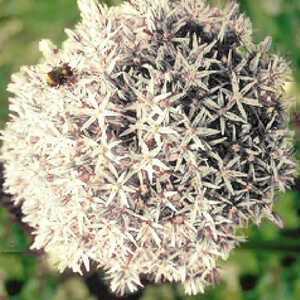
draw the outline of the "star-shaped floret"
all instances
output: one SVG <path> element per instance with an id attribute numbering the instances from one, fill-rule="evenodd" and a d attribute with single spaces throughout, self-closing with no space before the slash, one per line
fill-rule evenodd
<path id="1" fill-rule="evenodd" d="M 161 144 L 161 136 L 164 135 L 173 135 L 178 136 L 178 134 L 175 130 L 170 127 L 172 126 L 165 126 L 165 121 L 167 113 L 167 109 L 166 108 L 163 112 L 159 107 L 155 107 L 155 108 L 151 113 L 145 122 L 149 123 L 145 126 L 146 133 L 144 137 L 145 140 L 147 141 L 153 138 L 157 144 Z M 156 115 L 158 115 L 157 119 L 154 120 L 153 117 Z"/>
<path id="2" fill-rule="evenodd" d="M 232 179 L 235 178 L 235 182 L 236 181 L 246 186 L 246 183 L 239 178 L 241 177 L 245 177 L 249 176 L 245 173 L 235 170 L 235 165 L 240 162 L 240 157 L 236 156 L 226 163 L 224 163 L 224 160 L 216 153 L 210 153 L 211 157 L 212 157 L 217 160 L 219 171 L 217 174 L 219 178 L 220 176 L 224 182 L 226 187 L 228 190 L 232 195 L 235 193 L 232 186 Z"/>
<path id="3" fill-rule="evenodd" d="M 129 207 L 128 198 L 128 193 L 132 193 L 136 192 L 135 188 L 134 188 L 128 184 L 126 184 L 129 179 L 132 175 L 132 172 L 128 173 L 127 171 L 124 171 L 119 177 L 116 173 L 114 178 L 110 176 L 105 177 L 111 182 L 101 186 L 101 190 L 111 191 L 108 199 L 105 205 L 108 206 L 117 195 L 120 199 L 120 203 L 122 206 Z"/>
<path id="4" fill-rule="evenodd" d="M 100 104 L 98 102 L 97 97 L 98 93 L 94 93 L 92 94 L 88 94 L 88 96 L 86 100 L 87 103 L 93 107 L 92 109 L 88 108 L 86 108 L 83 112 L 91 117 L 83 124 L 81 130 L 83 130 L 89 127 L 93 122 L 97 120 L 100 127 L 102 129 L 105 123 L 105 118 L 108 116 L 116 116 L 120 115 L 118 113 L 114 111 L 109 109 L 112 105 L 109 101 L 111 98 L 111 94 L 109 93 L 103 98 Z"/>
<path id="5" fill-rule="evenodd" d="M 231 82 L 232 86 L 232 92 L 226 89 L 223 89 L 224 93 L 228 96 L 229 100 L 229 105 L 234 106 L 232 105 L 236 104 L 242 118 L 246 121 L 247 121 L 247 114 L 244 108 L 243 104 L 253 106 L 259 107 L 263 106 L 259 103 L 259 100 L 254 98 L 250 98 L 246 96 L 247 94 L 254 85 L 257 84 L 256 80 L 253 80 L 240 90 L 239 77 L 234 73 L 236 72 L 232 72 L 232 78 Z"/>
<path id="6" fill-rule="evenodd" d="M 179 121 L 177 125 L 183 123 L 185 127 L 180 129 L 184 134 L 182 139 L 180 148 L 183 148 L 189 144 L 192 139 L 195 144 L 191 147 L 194 148 L 199 148 L 204 151 L 208 148 L 210 148 L 203 138 L 204 137 L 217 134 L 220 132 L 219 130 L 207 127 L 208 122 L 207 121 L 207 116 L 205 112 L 206 110 L 203 108 L 198 114 L 192 122 L 188 119 L 186 115 L 183 115 L 183 120 Z"/>
<path id="7" fill-rule="evenodd" d="M 133 165 L 133 170 L 136 172 L 143 170 L 147 172 L 149 179 L 152 184 L 153 180 L 153 173 L 155 170 L 154 171 L 153 167 L 156 166 L 161 169 L 166 170 L 170 169 L 162 162 L 162 161 L 155 157 L 160 153 L 163 144 L 159 144 L 155 149 L 149 150 L 148 146 L 142 141 L 140 142 L 141 148 L 141 154 L 138 154 L 132 153 L 131 156 L 134 161 L 137 161 L 137 163 Z"/>
<path id="8" fill-rule="evenodd" d="M 118 163 L 124 157 L 116 155 L 112 149 L 121 143 L 121 141 L 120 140 L 116 140 L 112 137 L 110 141 L 106 133 L 107 129 L 107 127 L 105 124 L 103 129 L 104 129 L 101 133 L 101 137 L 100 137 L 96 140 L 94 140 L 90 138 L 84 138 L 84 141 L 86 146 L 91 148 L 92 150 L 90 152 L 91 157 L 95 157 L 96 159 L 95 168 L 95 172 L 97 176 L 101 176 L 102 169 L 108 165 L 111 161 Z"/>
<path id="9" fill-rule="evenodd" d="M 186 85 L 187 83 L 187 87 L 193 86 L 194 85 L 206 91 L 209 91 L 207 84 L 204 83 L 204 78 L 207 77 L 212 74 L 220 71 L 212 70 L 199 70 L 201 66 L 203 69 L 203 55 L 201 52 L 199 55 L 196 61 L 197 62 L 190 63 L 187 58 L 184 57 L 181 52 L 178 52 L 176 58 L 174 68 L 175 70 L 179 70 L 184 69 L 182 72 L 184 73 L 187 80 Z"/>
<path id="10" fill-rule="evenodd" d="M 210 109 L 216 112 L 215 117 L 213 117 L 210 121 L 210 123 L 215 121 L 215 120 L 219 119 L 220 128 L 221 130 L 221 134 L 224 135 L 225 133 L 225 128 L 226 120 L 231 120 L 229 121 L 245 123 L 247 122 L 241 117 L 237 115 L 230 111 L 232 107 L 234 104 L 233 103 L 229 103 L 225 105 L 223 92 L 224 94 L 224 89 L 220 88 L 220 90 L 217 97 L 217 103 L 208 97 L 204 102 L 205 105 Z"/>

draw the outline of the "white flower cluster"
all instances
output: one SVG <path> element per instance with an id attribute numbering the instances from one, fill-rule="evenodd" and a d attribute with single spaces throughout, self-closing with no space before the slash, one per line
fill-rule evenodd
<path id="1" fill-rule="evenodd" d="M 183 282 L 187 295 L 203 292 L 205 286 L 214 282 L 217 274 L 216 260 L 225 259 L 242 238 L 236 236 L 235 229 L 252 220 L 258 225 L 265 216 L 281 227 L 281 221 L 272 208 L 274 191 L 285 188 L 292 182 L 296 166 L 291 156 L 285 109 L 280 101 L 283 84 L 287 80 L 288 69 L 286 63 L 278 56 L 268 54 L 270 38 L 255 46 L 251 39 L 251 24 L 245 16 L 238 14 L 237 5 L 232 3 L 222 10 L 208 6 L 201 0 L 135 0 L 117 7 L 108 8 L 93 0 L 78 0 L 82 20 L 73 31 L 66 30 L 68 37 L 61 51 L 47 40 L 41 41 L 40 48 L 46 58 L 40 65 L 23 67 L 20 73 L 13 75 L 8 89 L 15 95 L 10 100 L 10 120 L 2 133 L 3 144 L 1 158 L 5 168 L 5 191 L 13 195 L 13 203 L 22 205 L 23 220 L 35 229 L 35 238 L 32 248 L 43 249 L 54 257 L 61 272 L 68 267 L 81 274 L 84 267 L 88 272 L 91 260 L 105 270 L 113 292 L 121 295 L 138 290 L 143 278 L 157 282 Z"/>

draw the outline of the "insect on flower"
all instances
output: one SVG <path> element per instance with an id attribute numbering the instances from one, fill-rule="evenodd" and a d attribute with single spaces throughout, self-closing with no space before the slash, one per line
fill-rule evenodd
<path id="1" fill-rule="evenodd" d="M 64 63 L 62 67 L 57 67 L 53 69 L 51 70 L 53 71 L 48 72 L 46 81 L 48 85 L 52 87 L 59 86 L 68 82 L 73 76 L 73 72 L 70 66 L 66 63 Z"/>

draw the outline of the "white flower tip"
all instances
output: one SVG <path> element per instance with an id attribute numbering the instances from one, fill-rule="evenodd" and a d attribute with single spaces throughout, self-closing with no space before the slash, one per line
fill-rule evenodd
<path id="1" fill-rule="evenodd" d="M 55 44 L 54 44 L 48 39 L 44 39 L 39 42 L 39 50 L 41 51 L 45 58 L 50 58 L 57 54 L 58 53 L 58 49 Z"/>
<path id="2" fill-rule="evenodd" d="M 92 15 L 95 16 L 95 14 L 100 13 L 98 14 L 103 15 L 103 8 L 104 8 L 103 4 L 96 0 L 79 0 L 77 1 L 78 5 L 79 9 L 80 9 L 82 18 L 85 19 Z"/>

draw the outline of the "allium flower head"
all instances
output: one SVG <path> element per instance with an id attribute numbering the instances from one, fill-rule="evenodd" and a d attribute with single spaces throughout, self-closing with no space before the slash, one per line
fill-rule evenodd
<path id="1" fill-rule="evenodd" d="M 82 20 L 73 31 L 66 30 L 68 37 L 60 51 L 48 40 L 40 41 L 40 48 L 44 55 L 44 61 L 37 65 L 23 67 L 20 73 L 14 75 L 8 88 L 14 95 L 10 100 L 10 120 L 2 134 L 3 144 L 1 158 L 5 167 L 5 191 L 14 195 L 13 203 L 22 205 L 23 220 L 35 229 L 35 238 L 32 248 L 43 249 L 54 257 L 61 272 L 68 267 L 79 273 L 88 270 L 91 260 L 106 271 L 112 291 L 120 295 L 137 290 L 143 278 L 157 282 L 167 281 L 184 283 L 186 294 L 196 294 L 215 281 L 217 273 L 216 261 L 220 258 L 226 259 L 229 253 L 242 239 L 236 235 L 236 229 L 247 224 L 249 220 L 259 225 L 264 216 L 282 227 L 282 221 L 272 209 L 275 191 L 284 189 L 292 183 L 296 166 L 291 154 L 286 108 L 281 100 L 285 81 L 290 77 L 287 64 L 282 58 L 269 53 L 270 37 L 257 45 L 251 39 L 251 24 L 245 16 L 238 13 L 238 6 L 231 2 L 223 10 L 207 6 L 203 0 L 135 0 L 117 7 L 108 8 L 93 0 L 78 0 Z"/>

